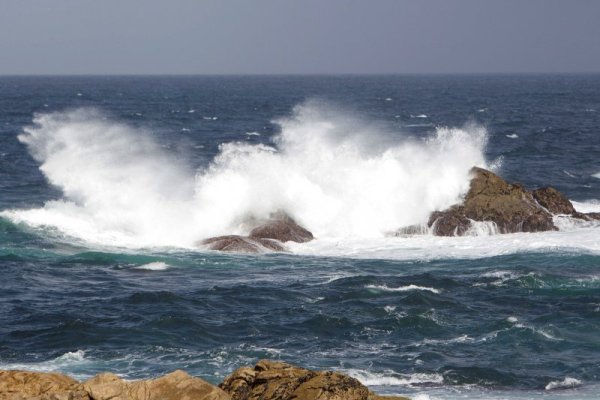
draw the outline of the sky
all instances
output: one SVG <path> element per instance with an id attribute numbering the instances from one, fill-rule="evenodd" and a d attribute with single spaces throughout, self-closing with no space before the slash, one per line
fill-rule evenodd
<path id="1" fill-rule="evenodd" d="M 432 73 L 561 73 L 600 72 L 600 0 L 246 0 L 0 0 L 0 74 L 349 74 Z"/>

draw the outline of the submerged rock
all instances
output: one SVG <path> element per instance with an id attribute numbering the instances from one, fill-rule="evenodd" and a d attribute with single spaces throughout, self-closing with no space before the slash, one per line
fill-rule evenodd
<path id="1" fill-rule="evenodd" d="M 225 236 L 222 236 L 206 239 L 201 242 L 201 244 L 206 245 L 210 250 L 214 250 L 231 252 L 254 253 L 258 253 L 266 251 L 285 251 L 284 247 L 275 241 L 273 240 L 247 237 L 235 235 L 229 235 Z"/>
<path id="2" fill-rule="evenodd" d="M 287 363 L 264 360 L 260 360 L 254 367 L 243 367 L 235 371 L 219 385 L 224 391 L 231 395 L 232 400 L 364 400 L 405 399 L 400 397 L 381 397 L 374 394 L 357 380 L 340 373 L 329 371 L 314 371 L 293 366 Z"/>
<path id="3" fill-rule="evenodd" d="M 280 211 L 272 214 L 269 219 L 260 221 L 252 220 L 249 222 L 253 227 L 250 232 L 249 236 L 230 235 L 215 237 L 203 240 L 200 244 L 205 246 L 211 250 L 232 252 L 255 253 L 259 253 L 267 251 L 286 251 L 282 243 L 291 241 L 301 243 L 307 242 L 313 239 L 312 233 L 299 225 L 290 216 L 285 213 Z"/>

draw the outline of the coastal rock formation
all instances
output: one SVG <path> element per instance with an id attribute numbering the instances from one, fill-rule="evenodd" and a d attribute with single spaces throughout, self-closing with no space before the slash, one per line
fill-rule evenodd
<path id="1" fill-rule="evenodd" d="M 264 360 L 260 360 L 254 367 L 243 367 L 235 371 L 219 385 L 223 390 L 231 395 L 232 400 L 366 400 L 405 399 L 400 397 L 383 397 L 375 395 L 357 380 L 342 374 L 330 371 L 314 371 L 293 366 L 287 363 Z"/>
<path id="2" fill-rule="evenodd" d="M 467 233 L 472 226 L 472 221 L 493 222 L 499 233 L 534 232 L 558 230 L 553 221 L 553 215 L 568 215 L 572 217 L 587 220 L 600 219 L 600 213 L 590 213 L 586 214 L 577 212 L 570 201 L 559 191 L 551 187 L 542 188 L 529 192 L 522 185 L 508 183 L 497 175 L 484 169 L 475 167 L 471 171 L 473 177 L 470 184 L 470 188 L 461 204 L 455 205 L 445 210 L 433 212 L 430 216 L 428 224 L 434 234 L 440 236 L 461 236 Z"/>
<path id="3" fill-rule="evenodd" d="M 62 374 L 20 371 L 0 371 L 0 400 L 23 400 L 27 399 L 42 400 L 289 400 L 408 400 L 401 397 L 391 397 L 377 396 L 355 379 L 336 372 L 326 371 L 313 371 L 292 366 L 286 363 L 262 360 L 253 367 L 242 367 L 229 376 L 217 387 L 199 378 L 193 377 L 179 370 L 153 380 L 125 381 L 111 373 L 102 373 L 82 383 Z"/>
<path id="4" fill-rule="evenodd" d="M 532 195 L 539 204 L 548 210 L 551 214 L 566 214 L 570 215 L 576 213 L 576 211 L 572 204 L 564 195 L 554 188 L 549 187 L 537 189 L 532 191 Z"/>
<path id="5" fill-rule="evenodd" d="M 215 237 L 203 240 L 201 244 L 212 250 L 234 252 L 257 253 L 268 251 L 285 251 L 285 247 L 281 244 L 290 241 L 301 243 L 307 242 L 313 239 L 312 233 L 299 225 L 286 213 L 279 211 L 271 215 L 269 219 L 258 222 L 256 221 L 250 221 L 255 226 L 250 232 L 249 236 L 230 235 Z"/>
<path id="6" fill-rule="evenodd" d="M 212 400 L 230 400 L 230 396 L 217 387 L 199 378 L 192 377 L 183 371 L 179 370 L 153 380 L 146 380 L 130 382 L 125 382 L 117 376 L 111 373 L 100 374 L 81 384 L 81 389 L 88 394 L 91 400 L 181 400 L 185 399 Z"/>
<path id="7" fill-rule="evenodd" d="M 552 215 L 541 207 L 535 200 L 532 194 L 518 184 L 510 184 L 495 174 L 484 169 L 475 167 L 470 171 L 474 175 L 471 181 L 470 188 L 462 204 L 453 206 L 446 210 L 432 213 L 428 223 L 434 234 L 441 236 L 464 235 L 471 226 L 471 221 L 489 221 L 494 223 L 499 233 L 530 232 L 556 230 L 552 220 Z"/>
<path id="8" fill-rule="evenodd" d="M 85 391 L 79 390 L 77 381 L 67 376 L 56 373 L 52 373 L 21 371 L 0 371 L 0 400 L 20 400 L 25 399 L 48 400 L 89 400 L 89 397 Z"/>

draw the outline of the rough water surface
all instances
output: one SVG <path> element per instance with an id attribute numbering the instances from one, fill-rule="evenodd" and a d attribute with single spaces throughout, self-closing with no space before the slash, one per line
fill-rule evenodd
<path id="1" fill-rule="evenodd" d="M 132 379 L 153 377 L 180 368 L 216 384 L 236 368 L 264 358 L 278 359 L 309 368 L 338 370 L 352 375 L 377 392 L 408 395 L 418 399 L 596 398 L 600 384 L 600 226 L 556 216 L 557 232 L 496 235 L 486 225 L 464 237 L 434 237 L 428 234 L 389 236 L 397 228 L 426 222 L 430 212 L 453 205 L 468 189 L 469 169 L 477 164 L 530 188 L 552 185 L 567 195 L 580 212 L 600 212 L 600 76 L 180 77 L 0 77 L 0 367 L 66 372 L 82 380 L 106 369 Z M 258 255 L 221 254 L 196 248 L 196 243 L 212 235 L 244 234 L 244 219 L 262 216 L 282 208 L 315 234 L 313 242 L 286 244 L 290 252 Z"/>

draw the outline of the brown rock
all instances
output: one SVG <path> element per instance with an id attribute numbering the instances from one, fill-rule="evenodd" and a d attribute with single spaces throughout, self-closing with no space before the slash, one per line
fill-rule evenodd
<path id="1" fill-rule="evenodd" d="M 56 373 L 50 373 L 23 371 L 0 371 L 0 400 L 18 400 L 25 399 L 48 400 L 89 400 L 88 394 L 77 389 L 78 382 L 70 377 Z"/>
<path id="2" fill-rule="evenodd" d="M 500 233 L 531 232 L 557 230 L 552 221 L 552 215 L 545 210 L 534 200 L 533 195 L 518 184 L 511 184 L 489 171 L 476 167 L 471 170 L 473 176 L 469 190 L 462 204 L 455 206 L 443 211 L 434 212 L 430 217 L 429 224 L 435 235 L 446 236 L 463 235 L 471 224 L 469 220 L 478 221 L 493 221 Z"/>
<path id="3" fill-rule="evenodd" d="M 214 250 L 231 252 L 254 253 L 260 253 L 266 251 L 285 251 L 285 248 L 275 241 L 269 239 L 253 238 L 235 235 L 227 235 L 206 239 L 201 242 L 202 245 L 206 245 L 210 250 Z"/>
<path id="4" fill-rule="evenodd" d="M 125 382 L 115 375 L 110 373 L 100 374 L 81 384 L 81 388 L 89 393 L 91 400 L 231 400 L 230 396 L 217 387 L 210 384 L 198 378 L 192 377 L 183 371 L 179 370 L 156 379 L 130 382 Z"/>
<path id="5" fill-rule="evenodd" d="M 376 400 L 393 399 L 400 400 L 405 398 L 395 397 L 379 397 L 372 393 L 356 379 L 332 371 L 319 372 L 293 366 L 287 363 L 264 360 L 260 360 L 254 368 L 244 367 L 237 370 L 224 380 L 220 386 L 223 390 L 231 395 L 232 400 Z"/>
<path id="6" fill-rule="evenodd" d="M 313 234 L 299 225 L 288 215 L 282 212 L 278 212 L 273 214 L 269 220 L 259 226 L 251 230 L 249 237 L 256 239 L 274 239 L 284 243 L 290 241 L 301 243 L 307 242 L 313 240 Z"/>
<path id="7" fill-rule="evenodd" d="M 548 210 L 551 214 L 574 214 L 576 211 L 571 202 L 561 193 L 553 187 L 546 187 L 538 189 L 532 191 L 532 195 L 539 204 Z"/>
<path id="8" fill-rule="evenodd" d="M 433 212 L 430 216 L 428 223 L 435 235 L 440 236 L 463 236 L 471 226 L 471 222 L 464 214 L 464 208 L 460 206 L 455 206 L 445 211 L 439 211 Z"/>

